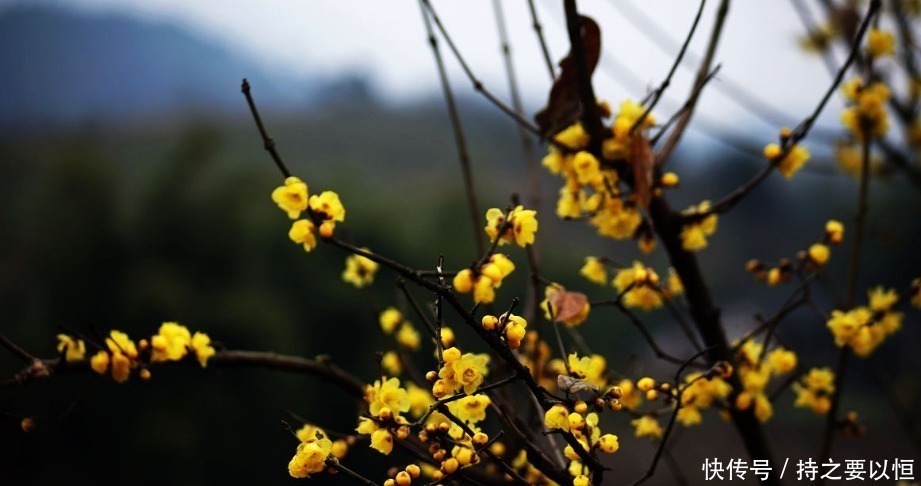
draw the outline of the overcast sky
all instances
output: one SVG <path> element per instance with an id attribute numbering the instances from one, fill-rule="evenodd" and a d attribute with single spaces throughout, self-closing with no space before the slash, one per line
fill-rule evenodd
<path id="1" fill-rule="evenodd" d="M 331 1 L 279 0 L 45 0 L 54 3 L 64 3 L 99 12 L 128 12 L 158 21 L 184 24 L 266 65 L 285 68 L 300 73 L 322 73 L 329 76 L 352 71 L 367 73 L 376 81 L 381 94 L 397 102 L 434 93 L 438 88 L 432 57 L 426 42 L 419 6 L 415 0 L 351 0 Z M 798 50 L 795 37 L 802 33 L 802 26 L 792 7 L 791 0 L 746 0 L 733 2 L 717 59 L 722 65 L 719 78 L 742 85 L 790 116 L 791 124 L 808 113 L 826 88 L 829 78 L 820 61 Z M 678 41 L 684 39 L 699 4 L 691 0 L 582 0 L 580 10 L 596 19 L 602 28 L 604 54 L 629 67 L 634 81 L 618 83 L 611 75 L 618 69 L 604 60 L 596 76 L 598 96 L 616 103 L 627 97 L 640 97 L 646 88 L 658 84 L 665 75 L 676 52 L 664 53 L 617 7 L 624 3 L 641 10 Z M 492 0 L 433 0 L 447 28 L 479 77 L 497 94 L 507 95 Z M 525 0 L 503 0 L 519 81 L 532 105 L 543 99 L 550 83 L 533 31 Z M 567 52 L 561 1 L 535 0 L 553 56 L 557 59 Z M 754 119 L 713 88 L 702 101 L 702 112 L 731 124 Z M 700 54 L 710 33 L 718 0 L 710 0 L 690 51 Z M 668 93 L 673 101 L 685 97 L 694 72 L 680 69 Z M 455 84 L 461 90 L 471 90 L 452 58 L 448 61 Z M 0 0 L 0 4 L 24 3 L 20 0 Z M 630 78 L 631 74 L 620 74 L 622 81 Z"/>

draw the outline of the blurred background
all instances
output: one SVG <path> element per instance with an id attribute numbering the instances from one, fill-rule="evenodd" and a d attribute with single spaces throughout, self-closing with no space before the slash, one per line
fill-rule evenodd
<path id="1" fill-rule="evenodd" d="M 475 258 L 455 148 L 416 2 L 182 2 L 175 0 L 0 1 L 0 331 L 38 356 L 54 356 L 55 335 L 64 328 L 86 331 L 116 328 L 138 336 L 153 333 L 161 322 L 176 320 L 232 348 L 274 351 L 304 356 L 323 354 L 368 381 L 375 373 L 374 353 L 387 345 L 377 329 L 375 309 L 401 303 L 389 272 L 381 271 L 372 290 L 358 291 L 341 281 L 344 253 L 323 246 L 309 256 L 287 239 L 288 222 L 268 196 L 281 179 L 262 147 L 239 90 L 240 79 L 248 77 L 265 120 L 290 168 L 316 190 L 335 189 L 348 207 L 347 239 L 418 268 L 433 268 L 439 254 L 457 269 Z M 286 467 L 296 443 L 279 424 L 288 409 L 334 431 L 355 427 L 355 404 L 338 390 L 309 377 L 257 370 L 157 370 L 152 381 L 114 385 L 110 380 L 72 376 L 0 393 L 0 484 L 121 483 L 149 484 L 288 483 Z M 789 2 L 758 0 L 734 3 L 718 57 L 724 68 L 702 98 L 699 129 L 691 131 L 672 162 L 683 186 L 671 194 L 676 208 L 721 197 L 761 168 L 760 147 L 774 139 L 779 124 L 794 125 L 812 110 L 830 81 L 820 61 L 797 47 L 803 29 Z M 837 168 L 829 153 L 842 103 L 835 98 L 820 121 L 809 167 L 790 182 L 774 176 L 726 218 L 700 258 L 733 339 L 754 325 L 754 315 L 775 313 L 793 289 L 789 286 L 768 289 L 744 272 L 744 262 L 753 257 L 776 262 L 820 239 L 826 219 L 853 221 L 857 183 Z M 843 409 L 857 411 L 869 427 L 866 438 L 838 440 L 835 458 L 920 459 L 918 445 L 892 408 L 920 417 L 919 313 L 908 311 L 903 329 L 867 362 L 853 360 L 847 378 Z M 626 98 L 639 98 L 665 76 L 676 51 L 651 39 L 682 41 L 697 2 L 598 1 L 580 4 L 602 27 L 605 53 L 595 77 L 598 95 L 616 105 Z M 921 273 L 921 192 L 896 174 L 874 178 L 861 286 L 904 287 Z M 477 98 L 451 58 L 448 70 L 461 102 L 481 208 L 506 206 L 512 193 L 528 194 L 523 153 L 513 123 Z M 541 173 L 540 251 L 546 276 L 598 299 L 614 292 L 590 285 L 577 274 L 585 255 L 607 256 L 626 263 L 640 256 L 633 243 L 599 239 L 588 226 L 560 221 L 552 214 L 560 181 Z M 435 2 L 450 32 L 484 83 L 502 98 L 508 98 L 492 2 Z M 597 309 L 582 331 L 614 368 L 630 373 L 665 373 L 632 326 L 612 309 Z M 532 114 L 543 105 L 550 84 L 523 0 L 503 3 L 526 111 Z M 807 458 L 818 453 L 823 420 L 793 405 L 789 391 L 775 402 L 775 417 L 766 426 L 778 457 Z M 711 411 L 704 427 L 683 431 L 672 452 L 695 483 L 704 457 L 745 457 L 736 434 Z M 798 351 L 802 368 L 831 365 L 837 352 L 823 323 L 806 309 L 793 314 L 778 330 L 782 341 Z M 628 481 L 645 469 L 655 444 L 633 438 L 626 419 L 612 418 L 606 426 L 620 434 L 622 448 L 610 463 Z M 826 311 L 834 308 L 844 287 L 846 245 L 835 250 L 816 297 Z M 536 2 L 554 59 L 567 52 L 561 5 L 546 0 Z M 665 349 L 685 355 L 689 348 L 663 310 L 643 316 Z M 665 120 L 687 93 L 694 70 L 680 70 L 657 114 Z M 349 457 L 349 465 L 380 479 L 386 467 L 377 452 L 358 447 Z M 727 98 L 725 85 L 742 86 L 766 106 L 759 116 Z M 43 421 L 34 434 L 24 435 L 9 414 L 55 416 L 66 413 L 63 421 Z M 708 34 L 716 2 L 710 3 L 691 49 L 699 54 Z M 524 285 L 523 269 L 499 294 L 510 300 Z M 14 374 L 21 364 L 5 352 L 0 355 L 3 376 Z M 659 250 L 645 260 L 664 274 L 668 264 Z M 675 482 L 664 467 L 654 481 Z M 511 249 L 522 270 L 525 255 Z M 315 482 L 345 482 L 322 475 Z"/>

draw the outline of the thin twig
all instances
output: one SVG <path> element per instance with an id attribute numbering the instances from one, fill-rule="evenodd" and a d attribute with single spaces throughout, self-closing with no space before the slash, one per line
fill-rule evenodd
<path id="1" fill-rule="evenodd" d="M 443 94 L 451 122 L 454 137 L 462 172 L 467 203 L 470 214 L 475 241 L 477 254 L 482 254 L 484 247 L 483 241 L 479 226 L 481 217 L 476 197 L 470 159 L 465 135 L 451 85 L 445 68 L 438 42 L 431 24 L 429 13 L 425 7 L 424 0 L 420 0 L 420 8 L 424 23 L 429 44 L 432 50 L 438 72 Z"/>
<path id="2" fill-rule="evenodd" d="M 656 106 L 660 100 L 663 94 L 670 84 L 671 80 L 685 56 L 689 45 L 697 28 L 706 4 L 706 0 L 700 0 L 700 4 L 692 24 L 675 60 L 672 65 L 667 75 L 658 88 L 654 91 L 651 101 L 643 113 L 634 123 L 630 129 L 630 133 L 634 133 Z"/>
<path id="3" fill-rule="evenodd" d="M 241 90 L 245 97 L 259 132 L 263 141 L 264 148 L 271 156 L 276 165 L 286 179 L 292 175 L 284 163 L 276 148 L 274 139 L 268 134 L 251 94 L 251 89 L 248 80 L 244 78 L 241 85 Z"/>

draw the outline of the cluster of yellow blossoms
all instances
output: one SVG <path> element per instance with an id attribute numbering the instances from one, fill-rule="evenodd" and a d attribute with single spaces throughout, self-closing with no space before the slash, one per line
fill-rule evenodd
<path id="1" fill-rule="evenodd" d="M 766 158 L 771 161 L 777 169 L 785 178 L 789 179 L 805 165 L 812 156 L 806 147 L 796 144 L 785 148 L 776 143 L 772 143 L 765 146 L 763 153 Z M 786 139 L 789 135 L 789 129 L 785 128 L 781 132 L 781 138 Z"/>
<path id="2" fill-rule="evenodd" d="M 622 197 L 617 185 L 619 179 L 615 170 L 605 170 L 599 160 L 588 151 L 589 136 L 578 122 L 555 135 L 555 141 L 572 149 L 573 153 L 564 153 L 552 145 L 541 163 L 551 172 L 565 179 L 556 208 L 557 215 L 562 218 L 576 219 L 588 214 L 590 223 L 597 228 L 599 234 L 615 239 L 635 238 L 643 220 L 635 201 Z M 623 101 L 610 129 L 610 136 L 603 141 L 602 153 L 607 160 L 624 162 L 629 156 L 632 141 L 636 134 L 630 129 L 637 124 L 636 131 L 643 131 L 654 125 L 656 120 L 649 114 L 637 125 L 645 110 L 643 106 L 631 100 Z M 648 241 L 644 247 L 649 248 Z"/>
<path id="3" fill-rule="evenodd" d="M 664 299 L 672 298 L 683 293 L 683 286 L 677 274 L 671 268 L 665 282 L 661 285 L 659 275 L 654 269 L 647 267 L 638 261 L 634 261 L 632 266 L 619 269 L 610 283 L 622 296 L 622 302 L 627 307 L 649 310 L 661 307 Z M 602 284 L 606 281 L 607 276 L 606 269 L 599 259 L 594 257 L 588 257 L 580 273 L 591 281 Z"/>
<path id="4" fill-rule="evenodd" d="M 599 416 L 595 411 L 589 412 L 588 405 L 583 401 L 577 401 L 570 411 L 566 404 L 558 403 L 546 410 L 544 418 L 544 425 L 552 431 L 557 430 L 572 433 L 578 443 L 587 454 L 595 450 L 610 454 L 617 452 L 619 448 L 619 437 L 611 433 L 602 435 L 599 426 Z M 579 484 L 586 475 L 586 468 L 582 462 L 579 454 L 570 444 L 564 448 L 564 456 L 570 460 L 569 471 L 571 475 L 575 477 L 574 484 Z"/>
<path id="5" fill-rule="evenodd" d="M 295 434 L 300 441 L 295 454 L 289 463 L 288 468 L 289 474 L 295 478 L 308 478 L 310 474 L 316 474 L 327 468 L 327 460 L 330 456 L 340 460 L 347 454 L 349 446 L 348 440 L 342 439 L 331 441 L 322 429 L 310 424 L 305 424 Z"/>
<path id="6" fill-rule="evenodd" d="M 117 383 L 124 383 L 129 379 L 132 369 L 138 369 L 139 376 L 143 379 L 149 379 L 151 375 L 148 368 L 148 364 L 172 361 L 180 361 L 190 354 L 194 355 L 201 366 L 206 368 L 208 359 L 216 353 L 207 334 L 196 332 L 193 336 L 186 327 L 173 322 L 162 323 L 158 333 L 149 340 L 141 339 L 137 345 L 127 334 L 113 329 L 105 340 L 105 349 L 100 349 L 89 360 L 90 367 L 99 374 L 103 375 L 110 371 L 113 378 Z M 85 341 L 66 334 L 59 334 L 57 348 L 67 363 L 84 362 L 86 353 Z"/>
<path id="7" fill-rule="evenodd" d="M 795 407 L 809 408 L 819 415 L 825 415 L 829 410 L 831 406 L 831 397 L 835 389 L 834 382 L 835 377 L 831 369 L 827 368 L 813 368 L 798 382 L 791 385 L 797 396 L 795 403 Z"/>
<path id="8" fill-rule="evenodd" d="M 344 222 L 346 213 L 337 193 L 330 191 L 325 191 L 318 195 L 309 196 L 307 184 L 297 177 L 292 176 L 286 178 L 283 185 L 276 188 L 271 195 L 273 201 L 294 221 L 289 231 L 289 238 L 294 242 L 303 246 L 308 253 L 313 250 L 317 243 L 315 221 L 320 224 L 318 232 L 322 238 L 329 238 L 333 236 L 336 222 Z M 305 219 L 298 219 L 301 213 L 307 211 L 309 217 Z"/>
<path id="9" fill-rule="evenodd" d="M 483 382 L 488 372 L 489 355 L 485 354 L 462 353 L 457 347 L 451 347 L 443 351 L 442 356 L 444 363 L 438 373 L 432 389 L 432 394 L 437 398 L 441 398 L 450 393 L 462 391 L 471 396 Z"/>
<path id="10" fill-rule="evenodd" d="M 590 356 L 579 357 L 577 353 L 571 353 L 568 357 L 565 363 L 560 359 L 553 359 L 547 365 L 550 372 L 559 375 L 567 375 L 585 382 L 591 385 L 597 389 L 604 389 L 607 385 L 606 372 L 607 374 L 607 364 L 606 360 L 602 355 L 594 354 Z"/>
<path id="11" fill-rule="evenodd" d="M 378 263 L 362 255 L 353 254 L 347 257 L 345 262 L 346 266 L 342 274 L 342 278 L 345 282 L 353 285 L 357 288 L 362 288 L 371 284 L 379 267 Z"/>
<path id="12" fill-rule="evenodd" d="M 491 242 L 498 240 L 500 245 L 513 242 L 522 248 L 534 242 L 538 227 L 537 214 L 535 210 L 528 210 L 519 205 L 506 214 L 498 208 L 490 208 L 486 214 L 487 225 L 484 229 Z"/>
<path id="13" fill-rule="evenodd" d="M 834 310 L 827 322 L 827 326 L 835 338 L 835 343 L 838 347 L 849 346 L 859 357 L 867 357 L 891 335 L 898 331 L 901 327 L 903 316 L 902 312 L 896 312 L 892 309 L 901 300 L 897 290 L 878 287 L 869 291 L 869 305 L 855 308 L 848 311 Z"/>
<path id="14" fill-rule="evenodd" d="M 791 372 L 797 365 L 797 357 L 795 353 L 778 346 L 769 352 L 765 350 L 763 344 L 749 340 L 744 342 L 738 351 L 738 373 L 743 389 L 736 397 L 735 406 L 738 410 L 746 410 L 753 409 L 755 417 L 763 423 L 773 416 L 773 406 L 766 393 L 766 387 L 773 378 Z"/>
<path id="15" fill-rule="evenodd" d="M 722 377 L 716 376 L 708 377 L 698 373 L 689 373 L 686 378 L 686 385 L 681 393 L 681 407 L 678 411 L 676 419 L 685 426 L 699 425 L 702 421 L 701 411 L 710 408 L 716 401 L 725 399 L 731 394 L 732 388 Z"/>
<path id="16" fill-rule="evenodd" d="M 859 77 L 855 77 L 843 84 L 842 90 L 849 105 L 842 113 L 841 118 L 842 123 L 858 141 L 863 141 L 866 136 L 878 138 L 883 136 L 887 133 L 889 126 L 888 114 L 886 110 L 886 105 L 891 95 L 889 88 L 881 82 L 874 82 L 867 84 Z"/>
<path id="17" fill-rule="evenodd" d="M 498 333 L 504 339 L 507 346 L 511 349 L 518 349 L 526 335 L 527 322 L 523 317 L 508 313 L 498 317 L 491 315 L 485 315 L 481 321 L 482 326 L 485 330 Z"/>
<path id="18" fill-rule="evenodd" d="M 894 35 L 890 31 L 877 28 L 871 28 L 867 35 L 867 44 L 866 48 L 868 56 L 875 58 L 879 58 L 891 56 L 895 55 L 895 49 L 896 45 Z"/>
<path id="19" fill-rule="evenodd" d="M 508 257 L 502 254 L 497 253 L 492 255 L 477 269 L 469 268 L 461 270 L 453 279 L 453 288 L 460 293 L 468 293 L 473 292 L 474 301 L 478 303 L 492 303 L 495 299 L 495 292 L 501 285 L 503 280 L 514 271 L 515 265 Z"/>
<path id="20" fill-rule="evenodd" d="M 713 235 L 717 229 L 718 217 L 716 213 L 706 214 L 710 209 L 710 201 L 703 201 L 695 206 L 691 206 L 681 213 L 692 221 L 683 226 L 680 236 L 683 248 L 688 251 L 700 251 L 708 246 L 707 237 Z"/>

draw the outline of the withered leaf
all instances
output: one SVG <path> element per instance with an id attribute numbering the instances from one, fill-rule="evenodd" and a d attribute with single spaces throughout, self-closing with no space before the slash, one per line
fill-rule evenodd
<path id="1" fill-rule="evenodd" d="M 579 314 L 583 309 L 588 300 L 587 296 L 583 293 L 570 291 L 561 288 L 549 297 L 549 303 L 552 309 L 552 314 L 555 321 L 560 322 L 567 320 Z"/>
<path id="2" fill-rule="evenodd" d="M 598 388 L 591 384 L 583 380 L 566 375 L 558 375 L 558 386 L 560 390 L 566 393 L 576 393 L 585 390 L 591 390 L 597 393 L 598 392 Z"/>
<path id="3" fill-rule="evenodd" d="M 634 178 L 634 188 L 637 204 L 647 210 L 652 197 L 652 188 L 654 172 L 654 158 L 651 146 L 645 134 L 638 131 L 632 138 L 629 159 Z"/>
<path id="4" fill-rule="evenodd" d="M 535 115 L 535 119 L 544 137 L 549 137 L 554 135 L 577 121 L 581 115 L 578 76 L 572 50 L 559 63 L 561 70 L 551 89 L 547 105 Z M 582 43 L 585 56 L 587 70 L 590 78 L 596 67 L 600 56 L 601 43 L 600 30 L 597 23 L 587 16 L 581 16 L 581 25 Z"/>

